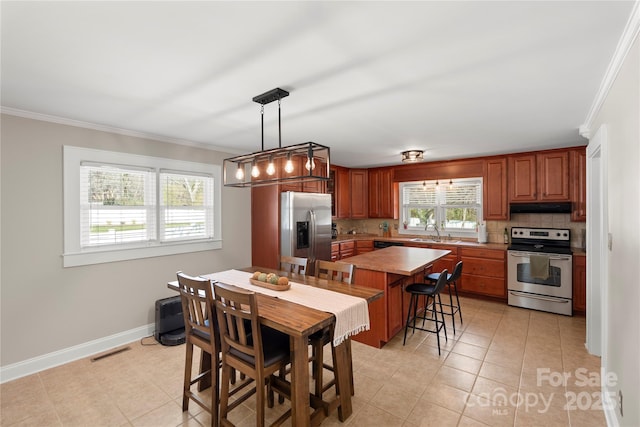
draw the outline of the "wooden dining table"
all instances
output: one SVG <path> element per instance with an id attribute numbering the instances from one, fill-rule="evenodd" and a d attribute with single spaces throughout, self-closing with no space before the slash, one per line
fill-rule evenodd
<path id="1" fill-rule="evenodd" d="M 310 382 L 308 348 L 309 338 L 311 334 L 333 326 L 336 320 L 334 314 L 307 306 L 287 301 L 283 299 L 257 293 L 258 310 L 261 323 L 289 335 L 291 355 L 291 393 L 292 425 L 297 426 L 318 425 L 337 406 L 339 421 L 344 421 L 352 414 L 351 389 L 350 379 L 352 375 L 351 352 L 350 338 L 345 339 L 341 344 L 335 346 L 336 359 L 334 368 L 335 379 L 340 392 L 336 399 L 330 402 L 321 401 L 309 392 Z M 384 296 L 382 290 L 347 284 L 339 282 L 275 270 L 262 267 L 253 266 L 237 269 L 251 273 L 257 271 L 268 273 L 272 272 L 282 276 L 287 275 L 291 281 L 302 284 L 365 299 L 368 304 Z M 202 357 L 201 362 L 201 370 L 208 369 L 205 362 L 211 358 Z M 168 282 L 168 288 L 178 290 L 177 281 Z"/>

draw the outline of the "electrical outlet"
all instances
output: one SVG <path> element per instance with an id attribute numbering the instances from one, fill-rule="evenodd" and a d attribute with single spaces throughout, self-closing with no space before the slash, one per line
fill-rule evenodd
<path id="1" fill-rule="evenodd" d="M 623 397 L 622 390 L 619 390 L 618 393 L 617 398 L 618 396 L 618 406 L 620 413 L 621 417 L 623 417 L 624 416 L 623 411 Z"/>

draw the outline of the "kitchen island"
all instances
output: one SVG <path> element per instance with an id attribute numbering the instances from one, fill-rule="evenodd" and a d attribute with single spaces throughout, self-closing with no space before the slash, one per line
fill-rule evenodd
<path id="1" fill-rule="evenodd" d="M 428 272 L 435 261 L 451 253 L 447 250 L 394 246 L 346 258 L 343 262 L 355 265 L 354 283 L 358 285 L 383 290 L 385 296 L 369 305 L 371 329 L 357 335 L 352 339 L 379 348 L 385 344 L 403 328 L 408 309 L 409 297 L 404 291 L 405 287 L 409 284 L 417 282 L 424 282 L 424 275 Z"/>

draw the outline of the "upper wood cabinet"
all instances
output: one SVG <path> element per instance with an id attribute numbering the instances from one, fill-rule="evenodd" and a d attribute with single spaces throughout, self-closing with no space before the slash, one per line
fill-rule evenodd
<path id="1" fill-rule="evenodd" d="M 549 201 L 570 201 L 569 186 L 569 151 L 554 151 L 535 154 L 508 156 L 509 196 L 509 201 L 514 202 Z"/>
<path id="2" fill-rule="evenodd" d="M 368 171 L 365 169 L 351 169 L 349 172 L 350 177 L 351 205 L 351 218 L 368 218 Z"/>
<path id="3" fill-rule="evenodd" d="M 483 219 L 488 220 L 504 220 L 508 219 L 507 185 L 507 158 L 502 158 L 490 159 L 485 162 L 485 170 L 483 183 L 484 197 L 483 204 L 484 210 L 483 215 Z"/>
<path id="4" fill-rule="evenodd" d="M 523 155 L 516 157 L 508 157 L 509 201 L 535 201 L 537 196 L 537 178 L 536 157 L 535 154 Z"/>
<path id="5" fill-rule="evenodd" d="M 394 201 L 393 172 L 393 168 L 376 168 L 374 169 L 369 169 L 368 178 L 368 205 L 369 218 L 395 218 Z"/>
<path id="6" fill-rule="evenodd" d="M 586 147 L 570 151 L 570 176 L 572 209 L 571 220 L 574 221 L 586 221 L 586 164 Z"/>
<path id="7" fill-rule="evenodd" d="M 542 201 L 570 201 L 569 186 L 569 151 L 558 151 L 556 152 L 537 154 L 538 176 L 538 199 Z"/>

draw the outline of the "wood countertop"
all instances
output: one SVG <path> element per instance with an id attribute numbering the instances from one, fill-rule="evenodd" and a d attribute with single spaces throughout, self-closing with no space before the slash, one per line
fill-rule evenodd
<path id="1" fill-rule="evenodd" d="M 390 247 L 369 252 L 347 258 L 344 262 L 355 265 L 357 269 L 363 269 L 410 276 L 420 271 L 440 258 L 447 255 L 451 251 L 447 250 L 397 246 Z"/>

